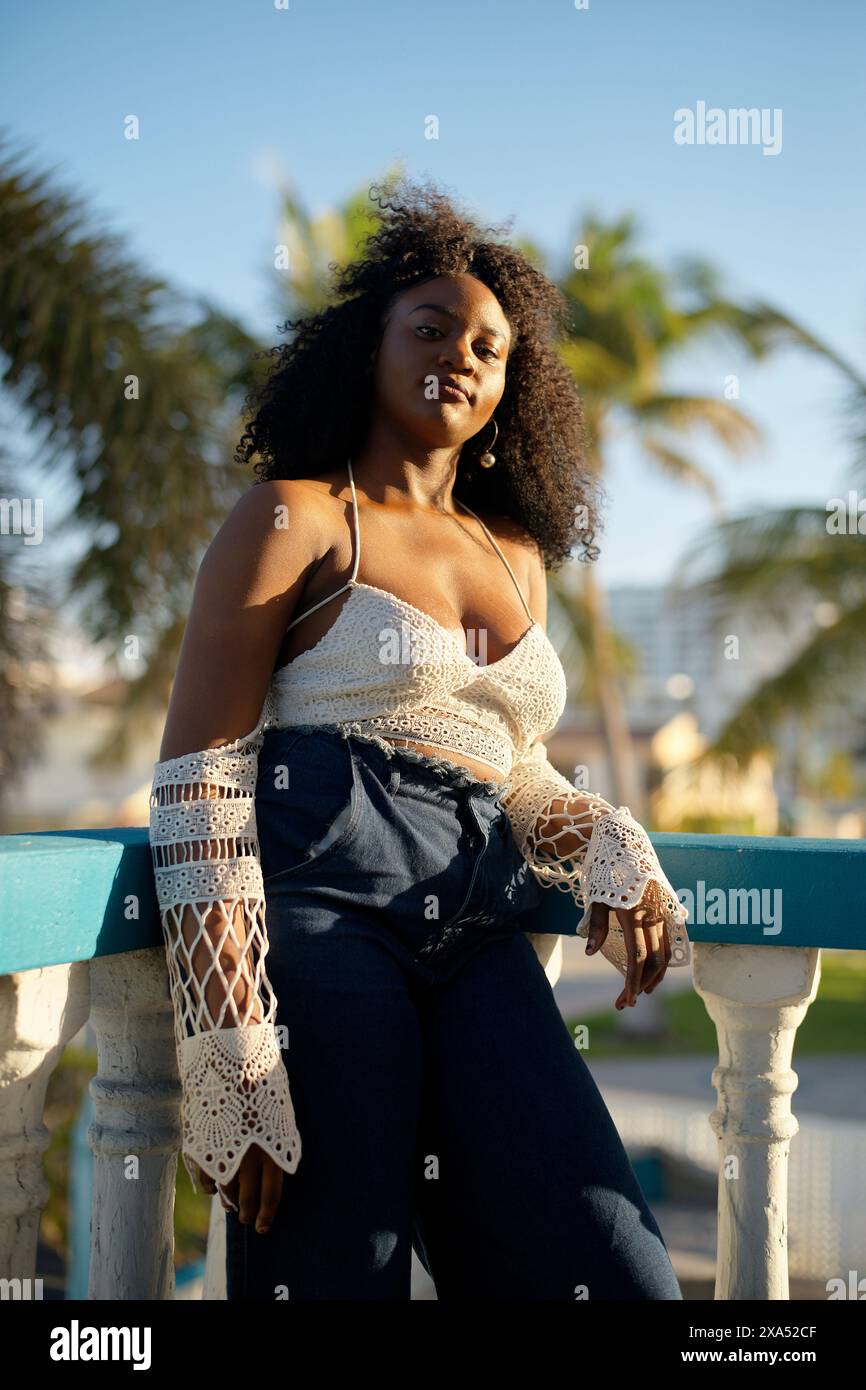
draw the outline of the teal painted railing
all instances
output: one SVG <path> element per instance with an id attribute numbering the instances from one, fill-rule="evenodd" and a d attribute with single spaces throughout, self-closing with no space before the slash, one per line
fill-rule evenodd
<path id="1" fill-rule="evenodd" d="M 866 841 L 656 833 L 651 838 L 670 882 L 690 909 L 687 928 L 690 940 L 745 944 L 866 949 Z M 119 828 L 14 835 L 0 838 L 0 974 L 125 952 L 162 943 L 146 828 Z M 569 894 L 551 889 L 533 923 L 533 930 L 573 934 L 578 913 Z"/>

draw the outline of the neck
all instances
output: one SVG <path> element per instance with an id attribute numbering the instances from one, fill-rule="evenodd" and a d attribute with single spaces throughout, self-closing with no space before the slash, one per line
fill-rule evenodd
<path id="1" fill-rule="evenodd" d="M 371 501 L 387 506 L 454 512 L 461 510 L 453 497 L 453 489 L 457 479 L 461 445 L 430 447 L 398 434 L 391 426 L 374 425 L 363 448 L 352 459 L 352 470 L 355 481 Z"/>

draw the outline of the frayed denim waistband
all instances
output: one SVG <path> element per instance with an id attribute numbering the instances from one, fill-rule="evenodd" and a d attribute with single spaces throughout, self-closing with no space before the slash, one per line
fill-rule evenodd
<path id="1" fill-rule="evenodd" d="M 336 733 L 346 739 L 355 738 L 372 743 L 383 750 L 387 758 L 400 757 L 434 771 L 450 785 L 458 787 L 468 786 L 496 797 L 502 796 L 513 784 L 509 781 L 480 778 L 465 767 L 449 760 L 422 753 L 415 748 L 394 744 L 351 720 L 340 723 L 292 724 L 291 729 L 304 732 L 327 732 Z"/>

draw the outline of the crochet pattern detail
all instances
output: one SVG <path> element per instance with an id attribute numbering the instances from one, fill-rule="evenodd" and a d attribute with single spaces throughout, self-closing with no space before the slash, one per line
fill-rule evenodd
<path id="1" fill-rule="evenodd" d="M 651 907 L 663 919 L 674 967 L 690 960 L 685 916 L 644 832 L 624 806 L 617 810 L 594 792 L 581 792 L 551 765 L 539 736 L 556 725 L 566 704 L 566 676 L 542 627 L 535 622 L 503 659 L 479 667 L 433 619 L 384 591 L 358 585 L 323 638 L 274 674 L 257 727 L 234 741 L 156 763 L 151 791 L 149 833 L 174 1013 L 176 1047 L 182 1086 L 183 1158 L 194 1184 L 199 1169 L 224 1187 L 235 1176 L 247 1151 L 255 1143 L 290 1175 L 298 1168 L 301 1146 L 276 1025 L 276 1000 L 265 969 L 268 941 L 255 809 L 258 762 L 265 728 L 338 728 L 345 736 L 371 740 L 397 756 L 422 763 L 456 785 L 477 785 L 500 799 L 521 852 L 541 885 L 567 891 L 585 910 L 577 934 L 587 936 L 591 903 Z M 628 961 L 622 931 L 611 911 L 609 934 L 600 951 L 625 975 Z M 498 776 L 483 780 L 447 757 L 448 752 L 464 754 L 491 767 Z M 391 636 L 399 619 L 398 663 L 382 660 L 383 639 Z M 443 750 L 443 759 L 389 741 L 403 739 Z M 539 934 L 527 933 L 539 955 Z"/>
<path id="2" fill-rule="evenodd" d="M 609 957 L 625 975 L 628 961 L 623 931 L 612 912 L 615 908 L 632 908 L 639 905 L 647 907 L 647 920 L 662 919 L 671 949 L 670 966 L 686 965 L 690 959 L 690 944 L 684 929 L 688 914 L 661 868 L 654 849 L 643 827 L 632 818 L 629 808 L 623 806 L 598 819 L 594 827 L 584 865 L 583 892 L 586 910 L 579 926 L 579 934 L 587 935 L 592 904 L 601 901 L 611 908 L 608 940 L 612 942 Z"/>
<path id="3" fill-rule="evenodd" d="M 265 901 L 256 828 L 254 795 L 263 730 L 271 720 L 268 701 L 255 730 L 233 742 L 156 763 L 151 791 L 149 837 L 173 1003 L 176 1049 L 182 1088 L 183 1159 L 195 1186 L 195 1165 L 220 1185 L 230 1183 L 250 1145 L 257 1144 L 287 1172 L 296 1171 L 302 1150 L 275 1027 L 276 1000 L 264 967 L 268 946 L 265 919 Z"/>
<path id="4" fill-rule="evenodd" d="M 295 1125 L 286 1074 L 272 1024 L 253 1024 L 242 1027 L 217 1029 L 196 1034 L 181 1043 L 187 1101 L 183 1116 L 183 1153 L 222 1183 L 230 1182 L 248 1148 L 255 1142 L 289 1173 L 294 1172 L 300 1159 L 300 1139 Z"/>
<path id="5" fill-rule="evenodd" d="M 478 665 L 433 618 L 392 595 L 367 585 L 355 585 L 324 637 L 273 674 L 271 693 L 275 721 L 283 726 L 352 723 L 358 731 L 404 738 L 459 753 L 491 766 L 502 781 L 508 777 L 513 759 L 529 747 L 535 737 L 557 724 L 566 704 L 566 683 L 562 665 L 544 630 L 534 623 L 505 657 L 488 665 Z"/>
<path id="6" fill-rule="evenodd" d="M 623 931 L 612 909 L 646 906 L 648 920 L 661 920 L 670 948 L 669 967 L 687 965 L 691 959 L 690 945 L 684 926 L 687 914 L 666 877 L 647 834 L 625 806 L 618 809 L 592 792 L 581 792 L 550 764 L 544 743 L 539 742 L 513 767 L 511 790 L 504 800 L 515 839 L 541 885 L 569 892 L 584 910 L 576 934 L 587 937 L 593 903 L 602 902 L 610 907 L 608 933 L 600 952 L 625 976 L 629 961 Z"/>

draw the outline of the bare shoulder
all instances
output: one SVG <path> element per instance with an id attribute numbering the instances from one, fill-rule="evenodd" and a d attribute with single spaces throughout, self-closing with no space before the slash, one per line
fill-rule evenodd
<path id="1" fill-rule="evenodd" d="M 253 484 L 237 500 L 211 543 L 209 556 L 223 560 L 231 552 L 251 555 L 267 553 L 277 557 L 290 558 L 296 567 L 321 558 L 331 547 L 335 530 L 334 509 L 336 489 L 324 477 L 307 479 L 274 479 Z"/>
<path id="2" fill-rule="evenodd" d="M 199 568 L 178 663 L 160 757 L 165 758 L 214 745 L 214 740 L 232 739 L 251 729 L 259 716 L 289 616 L 296 605 L 308 576 L 332 543 L 333 521 L 328 519 L 325 488 L 316 480 L 298 479 L 255 483 L 240 496 L 211 542 Z"/>
<path id="3" fill-rule="evenodd" d="M 238 499 L 224 524 L 231 527 L 233 531 L 273 529 L 281 514 L 287 514 L 296 522 L 301 524 L 317 519 L 323 508 L 323 499 L 328 490 L 321 479 L 274 479 L 253 484 Z"/>

